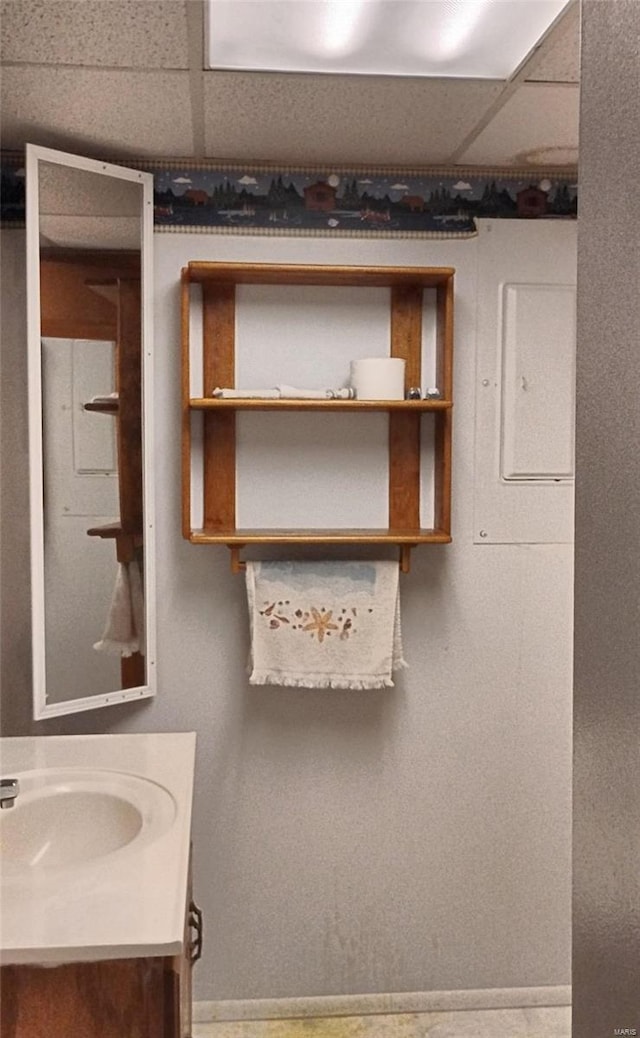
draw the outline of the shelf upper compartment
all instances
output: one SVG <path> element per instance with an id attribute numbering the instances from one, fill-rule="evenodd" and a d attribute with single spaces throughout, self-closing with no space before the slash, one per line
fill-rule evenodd
<path id="1" fill-rule="evenodd" d="M 326 266 L 307 264 L 272 264 L 224 263 L 201 261 L 190 261 L 185 269 L 188 279 L 193 282 L 213 281 L 218 283 L 237 284 L 361 286 L 388 287 L 400 285 L 419 285 L 425 287 L 444 285 L 453 278 L 456 269 L 445 267 L 396 267 Z"/>
<path id="2" fill-rule="evenodd" d="M 453 406 L 452 401 L 442 400 L 339 400 L 333 399 L 325 400 L 298 398 L 275 399 L 271 398 L 192 398 L 189 403 L 190 409 L 207 411 L 266 410 L 295 411 L 305 410 L 336 411 L 389 411 L 416 412 L 433 412 L 450 410 Z"/>

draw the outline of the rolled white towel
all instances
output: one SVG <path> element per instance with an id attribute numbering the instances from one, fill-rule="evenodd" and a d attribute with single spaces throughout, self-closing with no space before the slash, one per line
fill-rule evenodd
<path id="1" fill-rule="evenodd" d="M 277 386 L 281 398 L 286 399 L 351 399 L 355 395 L 352 389 L 348 388 L 330 389 L 307 389 L 284 385 Z"/>
<path id="2" fill-rule="evenodd" d="M 240 399 L 250 398 L 263 399 L 278 399 L 280 395 L 279 389 L 247 389 L 225 388 L 216 387 L 213 391 L 213 397 L 217 398 Z"/>
<path id="3" fill-rule="evenodd" d="M 284 399 L 328 399 L 329 391 L 322 389 L 310 389 L 298 388 L 287 385 L 280 385 L 277 387 L 280 397 Z"/>

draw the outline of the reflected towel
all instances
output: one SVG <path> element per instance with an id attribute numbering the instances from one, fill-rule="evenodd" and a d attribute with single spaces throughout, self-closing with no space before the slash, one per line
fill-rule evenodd
<path id="1" fill-rule="evenodd" d="M 392 672 L 406 666 L 403 657 L 400 623 L 398 564 L 390 561 L 364 562 L 247 562 L 246 575 L 251 637 L 250 684 L 269 684 L 314 688 L 371 689 L 393 686 Z"/>
<path id="2" fill-rule="evenodd" d="M 106 624 L 102 639 L 93 646 L 95 650 L 125 657 L 130 656 L 137 652 L 144 654 L 144 606 L 142 582 L 139 565 L 135 562 L 118 564 L 115 584 Z"/>

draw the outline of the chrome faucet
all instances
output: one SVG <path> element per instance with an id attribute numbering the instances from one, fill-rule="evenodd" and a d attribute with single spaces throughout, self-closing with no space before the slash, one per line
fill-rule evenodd
<path id="1" fill-rule="evenodd" d="M 10 778 L 5 779 L 0 779 L 0 809 L 8 809 L 13 807 L 20 790 L 18 779 Z"/>

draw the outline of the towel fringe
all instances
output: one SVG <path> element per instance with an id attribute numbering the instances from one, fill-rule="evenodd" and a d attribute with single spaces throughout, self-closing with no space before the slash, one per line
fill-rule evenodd
<path id="1" fill-rule="evenodd" d="M 254 670 L 249 679 L 250 685 L 272 685 L 292 687 L 344 689 L 355 690 L 372 690 L 395 686 L 393 680 L 382 676 L 369 675 L 348 677 L 344 675 L 334 676 L 323 674 L 285 675 L 278 671 Z"/>
<path id="2" fill-rule="evenodd" d="M 96 650 L 123 657 L 129 657 L 140 651 L 139 640 L 127 642 L 116 641 L 107 638 L 103 638 L 92 646 Z"/>

